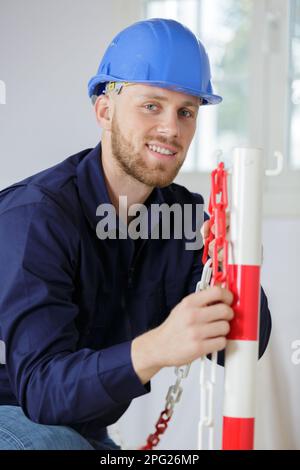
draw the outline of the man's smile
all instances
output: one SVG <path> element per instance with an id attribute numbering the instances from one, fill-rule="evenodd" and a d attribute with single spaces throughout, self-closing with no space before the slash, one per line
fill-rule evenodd
<path id="1" fill-rule="evenodd" d="M 149 144 L 151 143 L 147 144 L 146 145 L 149 153 L 156 158 L 168 160 L 174 160 L 177 154 L 177 150 L 172 147 L 168 146 L 164 144 Z"/>

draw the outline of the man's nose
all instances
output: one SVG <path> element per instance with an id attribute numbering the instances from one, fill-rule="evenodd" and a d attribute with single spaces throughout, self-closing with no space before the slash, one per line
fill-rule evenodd
<path id="1" fill-rule="evenodd" d="M 166 112 L 161 117 L 160 121 L 157 127 L 157 131 L 161 134 L 166 136 L 167 137 L 178 137 L 180 136 L 180 132 L 179 123 L 177 112 L 176 113 L 172 112 Z"/>

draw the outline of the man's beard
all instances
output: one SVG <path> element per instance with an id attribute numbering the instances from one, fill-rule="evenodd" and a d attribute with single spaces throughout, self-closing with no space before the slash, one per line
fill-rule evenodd
<path id="1" fill-rule="evenodd" d="M 115 114 L 112 119 L 111 138 L 112 153 L 122 170 L 128 175 L 148 186 L 161 188 L 171 184 L 177 175 L 184 161 L 184 159 L 171 167 L 168 163 L 165 165 L 158 161 L 155 167 L 148 167 L 141 154 L 134 151 L 134 147 L 122 134 Z M 163 142 L 161 137 L 156 141 L 167 144 L 167 141 Z M 148 140 L 152 140 L 150 136 Z"/>

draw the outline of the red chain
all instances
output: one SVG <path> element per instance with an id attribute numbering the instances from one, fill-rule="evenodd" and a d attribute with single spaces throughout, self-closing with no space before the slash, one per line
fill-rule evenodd
<path id="1" fill-rule="evenodd" d="M 212 270 L 213 268 L 211 285 L 215 285 L 217 283 L 221 283 L 222 287 L 226 287 L 228 278 L 228 269 L 227 265 L 228 259 L 228 242 L 226 238 L 226 209 L 228 205 L 227 184 L 227 173 L 224 167 L 224 163 L 221 162 L 211 175 L 211 192 L 209 206 L 208 210 L 210 214 L 209 227 L 209 235 L 206 240 L 203 253 L 202 261 L 203 265 L 206 263 L 208 255 L 209 244 L 215 239 L 215 244 L 213 249 Z M 218 262 L 218 252 L 223 248 L 223 256 L 222 261 Z M 211 229 L 214 224 L 214 235 Z"/>
<path id="2" fill-rule="evenodd" d="M 170 421 L 171 417 L 171 415 L 169 415 L 169 411 L 170 410 L 166 409 L 162 411 L 158 420 L 155 427 L 156 428 L 156 432 L 154 434 L 150 434 L 145 445 L 138 450 L 151 450 L 159 443 L 160 439 L 160 434 L 164 433 L 168 426 L 168 422 Z"/>
<path id="3" fill-rule="evenodd" d="M 211 195 L 208 209 L 211 216 L 209 226 L 209 235 L 205 243 L 202 261 L 203 265 L 207 262 L 209 243 L 215 239 L 215 244 L 213 252 L 213 258 L 212 286 L 216 283 L 221 283 L 224 288 L 227 282 L 227 265 L 228 243 L 226 239 L 226 209 L 228 205 L 227 186 L 227 173 L 224 169 L 224 164 L 222 161 L 216 170 L 213 171 L 211 177 Z M 152 450 L 160 442 L 160 435 L 166 431 L 169 422 L 171 418 L 170 410 L 166 408 L 161 413 L 155 427 L 156 431 L 148 437 L 145 445 L 138 450 Z M 220 267 L 218 261 L 218 251 L 223 248 L 223 259 Z M 212 233 L 211 228 L 215 224 L 214 230 L 215 234 Z"/>

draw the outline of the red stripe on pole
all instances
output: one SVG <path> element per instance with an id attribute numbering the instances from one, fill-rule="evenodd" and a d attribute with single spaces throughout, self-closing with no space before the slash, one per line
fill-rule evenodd
<path id="1" fill-rule="evenodd" d="M 235 340 L 258 340 L 258 326 L 260 294 L 260 266 L 228 265 L 229 281 L 229 289 L 234 295 L 234 301 L 232 305 L 235 315 L 231 323 L 231 329 L 227 338 Z"/>
<path id="2" fill-rule="evenodd" d="M 254 444 L 254 418 L 241 418 L 223 417 L 223 435 L 222 450 L 253 450 Z"/>

